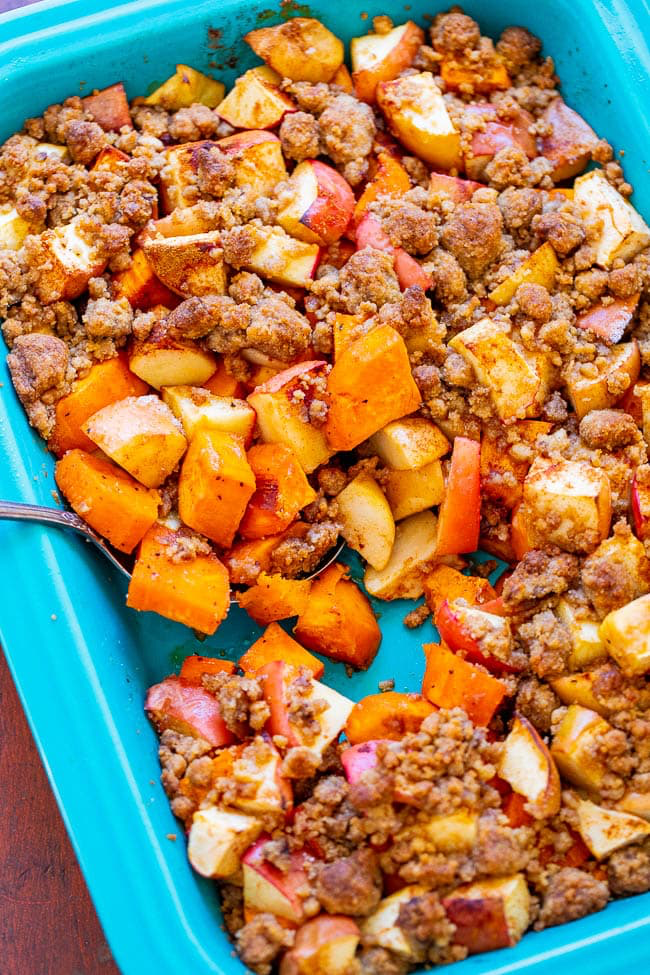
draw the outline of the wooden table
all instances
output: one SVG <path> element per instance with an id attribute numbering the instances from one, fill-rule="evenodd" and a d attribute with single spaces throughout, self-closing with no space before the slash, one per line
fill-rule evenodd
<path id="1" fill-rule="evenodd" d="M 119 975 L 94 909 L 26 721 L 3 655 L 0 650 L 0 971 L 5 975 Z M 32 0 L 0 0 L 0 14 L 29 4 Z"/>

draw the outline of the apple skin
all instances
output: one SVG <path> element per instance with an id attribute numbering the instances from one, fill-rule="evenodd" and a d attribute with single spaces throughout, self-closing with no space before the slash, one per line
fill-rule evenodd
<path id="1" fill-rule="evenodd" d="M 636 535 L 640 540 L 644 540 L 650 536 L 650 487 L 638 481 L 636 471 L 632 481 L 631 501 L 632 511 Z"/>
<path id="2" fill-rule="evenodd" d="M 220 747 L 232 744 L 235 739 L 226 726 L 215 698 L 207 691 L 175 676 L 171 676 L 149 688 L 145 703 L 145 709 L 152 722 L 159 731 L 169 728 L 193 737 L 202 738 L 214 747 Z"/>
<path id="3" fill-rule="evenodd" d="M 341 755 L 341 760 L 348 783 L 352 785 L 358 781 L 364 773 L 377 766 L 377 749 L 380 744 L 390 745 L 390 739 L 378 739 L 366 741 L 348 748 Z"/>
<path id="4" fill-rule="evenodd" d="M 371 104 L 375 102 L 377 86 L 380 82 L 393 80 L 411 65 L 421 45 L 425 43 L 424 31 L 410 19 L 406 24 L 392 29 L 392 33 L 396 35 L 396 42 L 381 60 L 376 61 L 372 67 L 352 71 L 352 78 L 356 97 L 360 100 Z M 354 51 L 354 39 L 351 46 Z"/>
<path id="5" fill-rule="evenodd" d="M 323 244 L 328 245 L 337 242 L 345 233 L 353 213 L 355 202 L 353 191 L 347 182 L 336 170 L 317 160 L 310 160 L 302 165 L 310 165 L 316 178 L 318 194 L 313 203 L 301 218 L 301 222 L 318 237 Z"/>
<path id="6" fill-rule="evenodd" d="M 528 800 L 527 811 L 536 818 L 541 819 L 558 814 L 561 803 L 561 787 L 559 774 L 551 753 L 530 721 L 524 715 L 516 714 L 512 728 L 504 743 L 502 757 L 497 772 L 514 790 Z"/>
<path id="7" fill-rule="evenodd" d="M 82 99 L 85 112 L 93 116 L 95 122 L 106 131 L 119 131 L 122 127 L 133 128 L 133 124 L 130 115 L 128 101 L 123 84 L 120 82 Z"/>
<path id="8" fill-rule="evenodd" d="M 518 673 L 523 667 L 510 664 L 491 654 L 486 654 L 482 649 L 479 642 L 471 634 L 463 618 L 464 607 L 454 607 L 448 600 L 444 600 L 435 614 L 435 623 L 440 633 L 442 639 L 452 651 L 462 650 L 466 659 L 472 663 L 479 663 L 494 674 Z M 504 614 L 492 614 L 483 606 L 470 608 L 474 611 L 501 617 Z"/>
<path id="9" fill-rule="evenodd" d="M 355 921 L 346 916 L 328 915 L 320 915 L 304 924 L 297 932 L 294 947 L 283 956 L 278 975 L 345 975 L 353 970 L 352 966 L 360 936 L 360 931 Z"/>
<path id="10" fill-rule="evenodd" d="M 458 888 L 442 901 L 448 917 L 456 926 L 453 942 L 464 946 L 473 954 L 511 946 L 518 942 L 530 922 L 530 894 L 524 877 L 521 873 L 506 877 L 488 879 Z"/>
<path id="11" fill-rule="evenodd" d="M 582 172 L 588 163 L 593 149 L 598 141 L 598 136 L 580 115 L 565 104 L 562 98 L 558 97 L 549 104 L 542 116 L 543 121 L 551 125 L 553 130 L 550 135 L 541 138 L 541 152 L 554 166 L 551 177 L 556 182 L 572 178 Z"/>
<path id="12" fill-rule="evenodd" d="M 414 258 L 401 248 L 392 245 L 388 236 L 383 230 L 378 220 L 371 213 L 366 213 L 356 228 L 356 242 L 358 250 L 368 247 L 384 251 L 393 255 L 394 259 L 394 267 L 401 289 L 417 285 L 427 292 L 433 285 L 433 279 Z"/>
<path id="13" fill-rule="evenodd" d="M 471 142 L 471 155 L 465 159 L 465 170 L 470 179 L 481 179 L 486 165 L 501 149 L 515 147 L 522 148 L 530 160 L 536 156 L 537 150 L 535 137 L 528 132 L 528 127 L 534 123 L 533 117 L 524 109 L 520 109 L 515 117 L 506 122 L 498 118 L 495 106 L 487 103 L 465 107 L 468 112 L 481 115 L 485 120 L 485 129 L 473 134 Z"/>
<path id="14" fill-rule="evenodd" d="M 429 191 L 434 192 L 438 192 L 443 193 L 450 197 L 454 203 L 461 203 L 470 201 L 474 192 L 479 189 L 483 188 L 483 184 L 470 179 L 462 179 L 457 177 L 453 177 L 448 174 L 434 171 L 430 175 Z"/>
<path id="15" fill-rule="evenodd" d="M 621 299 L 616 299 L 608 305 L 600 303 L 593 306 L 577 316 L 575 323 L 577 327 L 590 331 L 609 344 L 618 343 L 622 338 L 636 310 L 640 297 L 638 293 L 630 297 Z"/>
<path id="16" fill-rule="evenodd" d="M 302 899 L 297 892 L 308 886 L 308 879 L 304 868 L 309 856 L 302 851 L 292 853 L 289 870 L 285 873 L 264 858 L 264 848 L 270 839 L 269 835 L 264 835 L 248 849 L 242 857 L 242 864 L 244 868 L 244 898 L 248 907 L 260 910 L 268 910 L 275 901 L 275 892 L 277 892 L 277 911 L 271 911 L 288 920 L 300 924 L 305 918 Z"/>

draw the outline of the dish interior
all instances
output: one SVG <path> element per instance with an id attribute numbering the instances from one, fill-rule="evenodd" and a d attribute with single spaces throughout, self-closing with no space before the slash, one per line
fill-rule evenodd
<path id="1" fill-rule="evenodd" d="M 160 786 L 155 735 L 143 716 L 142 703 L 146 687 L 177 669 L 185 654 L 199 653 L 236 659 L 261 630 L 236 606 L 216 635 L 199 644 L 189 629 L 149 614 L 137 614 L 124 608 L 125 583 L 89 545 L 35 526 L 0 524 L 0 575 L 4 584 L 2 642 L 111 946 L 124 975 L 147 971 L 234 974 L 243 970 L 221 928 L 214 885 L 196 878 L 186 861 L 184 841 Z M 240 39 L 248 29 L 281 19 L 265 2 L 135 2 L 116 5 L 104 0 L 44 3 L 0 22 L 0 136 L 4 139 L 52 102 L 123 79 L 130 97 L 152 90 L 183 61 L 228 83 L 258 60 Z M 650 192 L 646 189 L 650 125 L 643 103 L 650 63 L 650 17 L 642 3 L 553 0 L 533 5 L 514 0 L 467 2 L 465 8 L 491 36 L 513 23 L 522 23 L 542 38 L 545 52 L 554 56 L 566 99 L 617 149 L 625 149 L 625 175 L 636 187 L 634 199 L 641 212 L 650 217 Z M 515 949 L 471 958 L 453 969 L 461 975 L 530 971 L 540 975 L 558 967 L 557 955 L 578 952 L 562 964 L 588 964 L 591 975 L 617 970 L 649 959 L 642 928 L 650 923 L 650 894 L 611 905 L 605 913 L 527 938 Z M 375 603 L 384 638 L 372 668 L 349 679 L 341 665 L 328 663 L 325 680 L 353 699 L 376 691 L 379 680 L 395 678 L 395 690 L 419 690 L 424 664 L 421 644 L 435 637 L 431 623 L 411 632 L 401 623 L 412 602 Z M 53 462 L 29 427 L 2 363 L 0 379 L 0 497 L 52 505 Z M 373 15 L 387 12 L 398 24 L 408 16 L 424 24 L 443 4 L 349 1 L 345 3 L 281 3 L 282 16 L 318 16 L 344 40 L 367 31 Z M 360 577 L 360 564 L 352 558 L 353 576 Z"/>

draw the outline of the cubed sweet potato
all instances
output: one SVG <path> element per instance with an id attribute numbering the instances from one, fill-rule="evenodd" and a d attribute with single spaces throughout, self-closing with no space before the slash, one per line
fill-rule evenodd
<path id="1" fill-rule="evenodd" d="M 177 306 L 179 299 L 155 274 L 142 248 L 137 248 L 133 251 L 131 266 L 125 270 L 114 275 L 113 282 L 116 298 L 126 297 L 133 308 L 142 311 L 148 311 L 157 305 L 163 305 L 171 309 Z"/>
<path id="2" fill-rule="evenodd" d="M 89 371 L 83 378 L 76 381 L 70 393 L 60 399 L 55 406 L 55 426 L 47 446 L 59 458 L 68 450 L 78 448 L 89 451 L 95 450 L 95 445 L 80 427 L 87 419 L 105 406 L 129 396 L 144 395 L 149 387 L 129 370 L 124 354 L 93 365 Z"/>
<path id="3" fill-rule="evenodd" d="M 191 683 L 201 686 L 203 675 L 208 675 L 220 673 L 232 674 L 235 672 L 236 666 L 233 661 L 199 655 L 190 655 L 184 659 L 179 673 L 179 677 Z"/>
<path id="4" fill-rule="evenodd" d="M 215 554 L 199 555 L 193 559 L 178 560 L 173 557 L 177 543 L 176 532 L 158 522 L 147 533 L 141 543 L 127 594 L 127 606 L 137 610 L 154 612 L 208 634 L 212 634 L 227 615 L 230 603 L 230 589 L 227 571 Z"/>
<path id="5" fill-rule="evenodd" d="M 271 622 L 263 633 L 249 648 L 239 661 L 240 668 L 246 672 L 253 673 L 271 662 L 280 660 L 295 668 L 306 667 L 318 681 L 324 673 L 324 664 L 305 649 L 295 640 L 276 622 Z"/>
<path id="6" fill-rule="evenodd" d="M 217 368 L 215 372 L 201 387 L 218 396 L 228 396 L 236 398 L 242 398 L 245 394 L 245 389 L 244 384 L 228 373 L 222 358 L 217 361 Z"/>
<path id="7" fill-rule="evenodd" d="M 423 695 L 437 707 L 449 709 L 456 707 L 463 708 L 474 723 L 481 726 L 487 725 L 499 707 L 506 693 L 506 686 L 498 679 L 453 653 L 444 644 L 424 644 L 426 659 L 426 667 L 422 688 Z"/>
<path id="8" fill-rule="evenodd" d="M 156 520 L 161 499 L 157 490 L 145 488 L 128 474 L 110 462 L 79 449 L 68 451 L 56 465 L 55 474 L 57 485 L 74 510 L 93 528 L 120 551 L 131 552 Z"/>
<path id="9" fill-rule="evenodd" d="M 366 669 L 372 662 L 377 652 L 381 638 L 380 630 L 368 599 L 355 583 L 347 577 L 347 567 L 335 562 L 323 571 L 313 582 L 305 608 L 299 616 L 294 631 L 298 639 L 309 648 L 332 659 L 341 661 L 361 669 Z"/>
<path id="10" fill-rule="evenodd" d="M 255 477 L 256 487 L 240 524 L 239 531 L 243 538 L 254 539 L 282 532 L 289 526 L 301 509 L 316 499 L 316 493 L 309 483 L 299 462 L 291 448 L 282 444 L 257 444 L 248 451 L 248 461 Z"/>
<path id="11" fill-rule="evenodd" d="M 381 739 L 401 740 L 405 734 L 418 731 L 423 720 L 436 710 L 421 694 L 390 691 L 366 696 L 354 706 L 346 724 L 345 731 L 348 741 L 353 745 L 372 740 Z"/>
<path id="12" fill-rule="evenodd" d="M 238 603 L 258 624 L 265 625 L 275 621 L 300 615 L 306 607 L 311 585 L 310 580 L 286 579 L 276 574 L 269 574 L 262 572 L 258 578 L 256 584 L 237 596 Z"/>
<path id="13" fill-rule="evenodd" d="M 412 376 L 407 351 L 401 336 L 387 324 L 374 329 L 346 347 L 328 375 L 329 410 L 325 428 L 329 444 L 336 450 L 350 450 L 390 422 L 416 410 L 421 402 L 421 396 Z"/>
<path id="14" fill-rule="evenodd" d="M 497 598 L 497 594 L 487 579 L 476 576 L 467 576 L 451 566 L 441 564 L 434 567 L 424 580 L 424 589 L 426 601 L 431 611 L 435 613 L 445 600 L 451 601 L 460 598 L 464 599 L 470 605 L 479 605 Z"/>

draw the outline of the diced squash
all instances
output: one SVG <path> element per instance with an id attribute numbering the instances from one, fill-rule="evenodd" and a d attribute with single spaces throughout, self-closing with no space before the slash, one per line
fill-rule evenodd
<path id="1" fill-rule="evenodd" d="M 364 585 L 369 594 L 378 598 L 388 600 L 403 598 L 417 599 L 423 592 L 423 580 L 436 556 L 437 532 L 437 519 L 431 511 L 424 511 L 404 519 L 396 526 L 395 539 L 390 558 L 386 566 L 381 571 L 368 566 L 364 578 Z"/>
<path id="2" fill-rule="evenodd" d="M 441 503 L 444 496 L 444 484 L 441 461 L 436 461 L 413 470 L 391 470 L 385 472 L 384 488 L 386 498 L 392 510 L 393 518 L 397 521 L 426 510 Z"/>
<path id="3" fill-rule="evenodd" d="M 222 101 L 225 94 L 225 85 L 221 82 L 215 80 L 191 67 L 181 64 L 177 64 L 175 73 L 153 92 L 144 99 L 144 103 L 150 105 L 158 105 L 167 110 L 174 112 L 197 103 L 205 105 L 210 108 L 216 108 Z"/>
<path id="4" fill-rule="evenodd" d="M 113 284 L 116 298 L 126 297 L 133 308 L 142 311 L 149 311 L 157 305 L 163 305 L 170 308 L 175 307 L 178 302 L 177 296 L 164 284 L 156 276 L 142 248 L 138 247 L 134 250 L 130 267 L 114 275 Z"/>
<path id="5" fill-rule="evenodd" d="M 136 397 L 131 396 L 103 407 L 82 424 L 82 431 L 107 455 L 147 487 L 158 487 L 176 467 L 187 446 L 187 442 L 178 423 L 169 409 L 156 395 Z"/>
<path id="6" fill-rule="evenodd" d="M 418 731 L 424 719 L 434 712 L 435 708 L 421 694 L 390 691 L 366 696 L 354 706 L 348 718 L 345 730 L 348 741 L 353 745 L 372 740 L 382 739 L 401 740 L 406 734 Z"/>
<path id="7" fill-rule="evenodd" d="M 260 572 L 268 572 L 271 565 L 271 556 L 274 549 L 287 533 L 264 538 L 244 541 L 237 541 L 223 556 L 223 560 L 229 570 L 232 584 L 250 584 L 259 576 Z"/>
<path id="8" fill-rule="evenodd" d="M 231 545 L 249 500 L 255 489 L 255 477 L 248 463 L 241 439 L 233 434 L 218 430 L 200 430 L 195 433 L 182 466 L 179 481 L 179 514 L 184 523 L 224 547 Z"/>
<path id="9" fill-rule="evenodd" d="M 130 396 L 144 395 L 149 387 L 129 370 L 123 354 L 114 358 L 94 364 L 84 377 L 76 381 L 70 393 L 58 400 L 55 407 L 55 426 L 48 443 L 48 448 L 60 458 L 66 451 L 76 448 L 92 452 L 95 448 L 95 443 L 82 431 L 82 424 L 103 407 Z"/>
<path id="10" fill-rule="evenodd" d="M 220 673 L 233 674 L 237 668 L 233 661 L 228 660 L 197 655 L 190 655 L 184 659 L 179 674 L 180 678 L 189 682 L 194 683 L 200 686 L 204 674 L 210 675 Z"/>
<path id="11" fill-rule="evenodd" d="M 470 88 L 479 93 L 490 93 L 494 91 L 506 91 L 511 85 L 511 81 L 503 62 L 497 57 L 489 64 L 481 63 L 478 67 L 467 61 L 459 60 L 453 56 L 444 58 L 440 67 L 440 75 L 448 91 L 465 91 Z"/>
<path id="12" fill-rule="evenodd" d="M 299 616 L 294 631 L 298 639 L 308 648 L 332 659 L 341 661 L 361 669 L 368 669 L 376 654 L 381 640 L 381 633 L 368 599 L 358 586 L 347 577 L 347 570 L 345 566 L 336 563 L 329 566 L 313 581 L 305 607 Z"/>
<path id="13" fill-rule="evenodd" d="M 214 554 L 200 555 L 193 559 L 179 560 L 174 558 L 174 550 L 177 543 L 176 533 L 158 522 L 147 533 L 141 543 L 127 594 L 127 607 L 143 611 L 152 611 L 205 633 L 212 634 L 228 613 L 230 602 L 230 588 L 227 570 Z"/>
<path id="14" fill-rule="evenodd" d="M 514 508 L 521 500 L 523 493 L 523 483 L 530 467 L 530 460 L 520 460 L 515 458 L 506 441 L 485 436 L 481 443 L 481 494 L 509 508 Z M 550 433 L 553 424 L 537 420 L 522 420 L 513 425 L 520 439 L 525 443 L 534 445 L 538 437 Z"/>
<path id="15" fill-rule="evenodd" d="M 372 325 L 365 326 L 365 316 L 348 314 L 336 312 L 333 327 L 333 343 L 334 347 L 333 354 L 334 362 L 340 357 L 345 349 Z"/>
<path id="16" fill-rule="evenodd" d="M 437 707 L 449 709 L 456 707 L 464 708 L 469 718 L 477 725 L 482 726 L 488 725 L 494 714 L 498 710 L 507 691 L 506 686 L 498 679 L 453 653 L 442 644 L 424 644 L 426 659 L 426 667 L 422 688 L 423 695 Z"/>
<path id="17" fill-rule="evenodd" d="M 456 599 L 463 599 L 470 605 L 479 605 L 497 598 L 497 594 L 487 579 L 476 576 L 467 576 L 450 566 L 444 565 L 436 565 L 424 580 L 424 591 L 427 604 L 432 612 L 436 612 L 445 600 L 450 602 Z"/>
<path id="18" fill-rule="evenodd" d="M 421 402 L 421 396 L 412 376 L 406 348 L 400 335 L 387 324 L 374 329 L 348 346 L 334 365 L 327 381 L 330 404 L 325 430 L 329 444 L 335 450 L 350 450 L 391 421 L 416 410 Z"/>
<path id="19" fill-rule="evenodd" d="M 300 615 L 306 607 L 312 582 L 307 579 L 286 579 L 279 575 L 262 572 L 258 578 L 256 584 L 237 596 L 238 603 L 258 624 L 265 625 L 275 621 Z"/>
<path id="20" fill-rule="evenodd" d="M 507 278 L 503 282 L 490 292 L 489 297 L 496 305 L 506 305 L 511 301 L 520 285 L 527 283 L 539 284 L 544 287 L 550 292 L 553 288 L 558 267 L 558 261 L 554 250 L 550 242 L 545 242 L 536 250 Z"/>
<path id="21" fill-rule="evenodd" d="M 280 660 L 297 669 L 304 667 L 311 671 L 313 677 L 318 681 L 324 673 L 324 664 L 303 647 L 295 640 L 276 622 L 272 622 L 267 627 L 261 637 L 253 643 L 239 661 L 239 666 L 244 672 L 253 673 L 271 662 Z"/>
<path id="22" fill-rule="evenodd" d="M 57 463 L 55 473 L 57 485 L 75 512 L 116 548 L 125 552 L 131 552 L 156 520 L 161 499 L 158 491 L 145 488 L 114 464 L 78 449 L 71 449 Z"/>
<path id="23" fill-rule="evenodd" d="M 219 359 L 217 363 L 217 368 L 215 372 L 207 381 L 202 384 L 202 387 L 217 396 L 241 398 L 245 395 L 245 388 L 243 384 L 227 372 L 223 360 Z"/>
<path id="24" fill-rule="evenodd" d="M 300 510 L 316 499 L 316 493 L 309 483 L 297 458 L 291 448 L 282 444 L 257 444 L 248 451 L 248 461 L 255 477 L 256 487 L 239 526 L 239 532 L 243 538 L 252 539 L 282 532 L 290 525 Z"/>
<path id="25" fill-rule="evenodd" d="M 371 181 L 366 184 L 363 192 L 356 203 L 354 211 L 354 220 L 357 225 L 370 206 L 379 196 L 395 196 L 399 197 L 410 190 L 411 186 L 409 175 L 401 163 L 390 152 L 380 152 L 377 157 L 377 170 Z"/>

